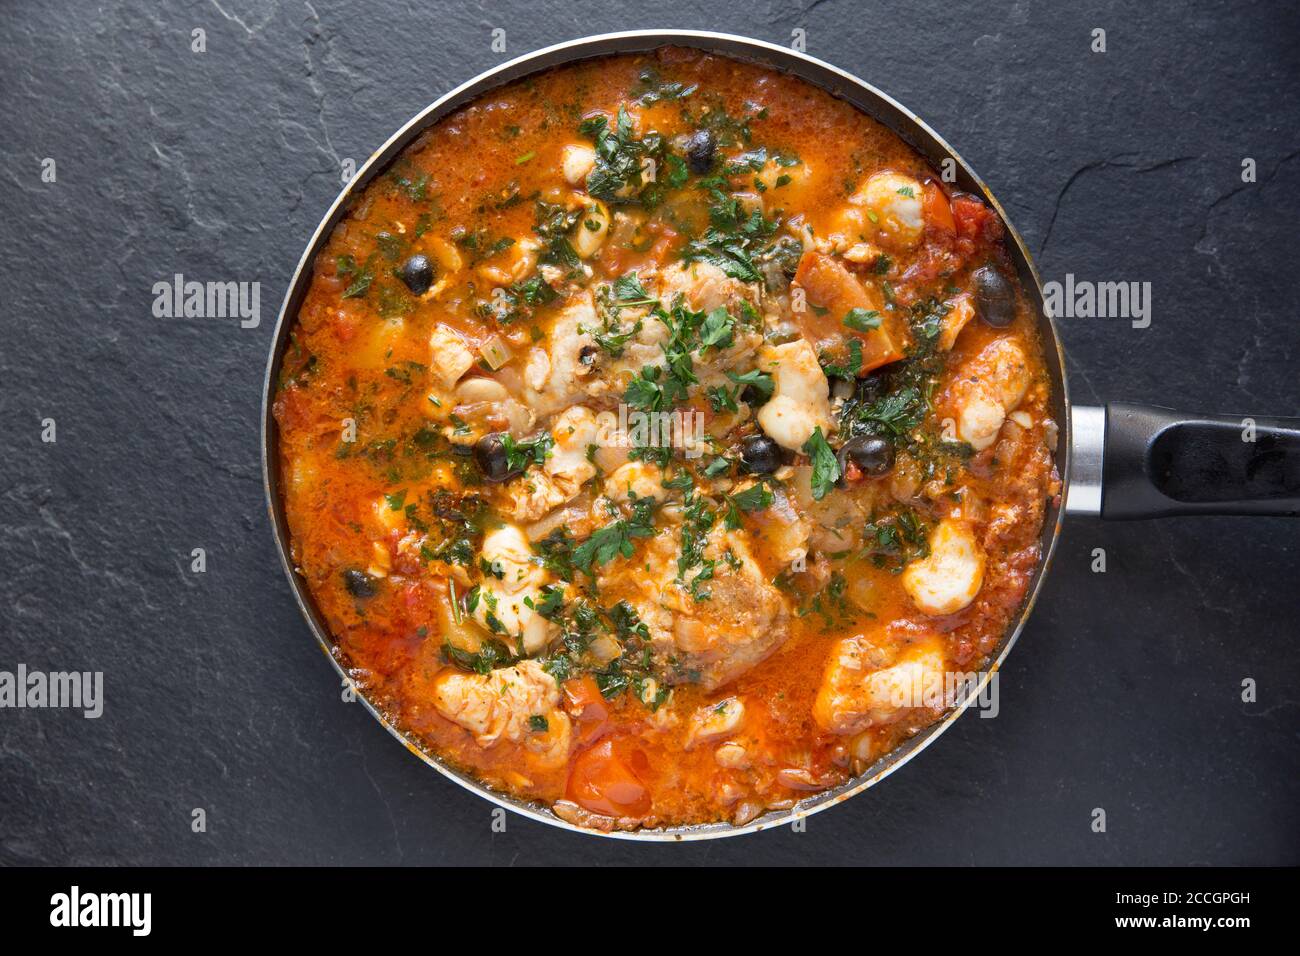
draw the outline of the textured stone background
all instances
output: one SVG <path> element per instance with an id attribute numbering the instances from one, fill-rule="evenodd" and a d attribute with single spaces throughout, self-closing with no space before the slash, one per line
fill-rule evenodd
<path id="1" fill-rule="evenodd" d="M 1300 718 L 1296 523 L 1269 519 L 1187 519 L 1114 525 L 1072 520 L 1038 610 L 1004 672 L 999 719 L 964 718 L 917 761 L 867 794 L 810 820 L 806 834 L 780 832 L 691 846 L 639 846 L 576 836 L 511 816 L 506 834 L 490 832 L 490 807 L 407 755 L 361 707 L 340 703 L 338 681 L 296 611 L 272 548 L 258 473 L 259 392 L 274 315 L 305 241 L 338 190 L 340 160 L 364 157 L 425 103 L 503 58 L 488 49 L 491 28 L 506 28 L 510 56 L 585 33 L 670 25 L 738 32 L 783 43 L 802 26 L 810 52 L 860 74 L 910 106 L 953 142 L 986 178 L 1035 252 L 1044 277 L 1151 281 L 1156 304 L 1150 329 L 1097 319 L 1063 323 L 1076 401 L 1123 399 L 1226 412 L 1300 414 L 1298 302 L 1294 271 L 1300 180 L 1300 18 L 1293 3 L 1036 4 L 785 2 L 529 3 L 125 2 L 102 5 L 30 0 L 0 6 L 0 220 L 4 232 L 0 487 L 0 668 L 104 670 L 108 704 L 98 722 L 60 711 L 0 711 L 0 863 L 1000 863 L 1295 863 L 1300 861 Z M 262 324 L 153 319 L 151 284 L 178 271 L 190 278 L 262 282 Z M 189 573 L 191 548 L 207 548 L 208 573 Z M 1092 548 L 1107 549 L 1109 573 L 1089 573 Z M 1109 53 L 1089 52 L 1091 28 L 1106 28 Z M 40 443 L 39 420 L 57 419 L 58 443 Z M 1259 703 L 1239 701 L 1242 678 L 1258 680 Z M 1109 832 L 1090 833 L 1090 811 L 1107 809 Z M 207 809 L 208 833 L 190 832 L 192 808 Z M 1244 156 L 1257 159 L 1258 183 L 1239 180 Z M 207 30 L 207 53 L 190 52 L 190 30 Z M 42 158 L 57 160 L 57 183 L 40 182 Z"/>

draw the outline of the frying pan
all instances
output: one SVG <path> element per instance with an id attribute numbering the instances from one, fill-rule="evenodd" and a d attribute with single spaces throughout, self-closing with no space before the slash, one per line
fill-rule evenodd
<path id="1" fill-rule="evenodd" d="M 409 121 L 374 154 L 334 201 L 309 241 L 292 278 L 275 329 L 263 391 L 262 462 L 264 488 L 278 551 L 293 593 L 317 641 L 343 679 L 348 662 L 335 655 L 329 631 L 292 559 L 278 473 L 277 426 L 272 414 L 273 397 L 292 326 L 311 283 L 313 261 L 353 198 L 417 137 L 440 119 L 497 87 L 556 66 L 588 58 L 652 50 L 666 44 L 696 48 L 795 75 L 852 104 L 896 133 L 938 170 L 946 159 L 955 163 L 956 187 L 982 197 L 1006 223 L 1007 248 L 1038 321 L 1047 371 L 1052 383 L 1051 413 L 1060 427 L 1056 460 L 1062 479 L 1062 493 L 1049 505 L 1041 535 L 1041 557 L 1020 612 L 996 648 L 978 683 L 942 718 L 841 786 L 806 798 L 790 809 L 770 812 L 741 827 L 721 823 L 598 834 L 630 840 L 683 841 L 737 835 L 787 824 L 861 793 L 909 761 L 947 729 L 975 699 L 1016 642 L 1042 588 L 1067 513 L 1122 519 L 1201 514 L 1288 515 L 1300 514 L 1300 419 L 1182 414 L 1163 408 L 1116 403 L 1101 407 L 1071 406 L 1060 338 L 1045 305 L 1040 280 L 1023 241 L 984 182 L 946 141 L 898 102 L 859 78 L 799 51 L 739 36 L 699 31 L 632 31 L 584 38 L 545 48 L 495 67 L 446 94 Z M 361 694 L 364 705 L 405 746 L 450 779 L 494 803 L 545 823 L 584 833 L 598 833 L 566 823 L 546 807 L 491 790 L 426 749 L 392 722 L 375 704 Z"/>

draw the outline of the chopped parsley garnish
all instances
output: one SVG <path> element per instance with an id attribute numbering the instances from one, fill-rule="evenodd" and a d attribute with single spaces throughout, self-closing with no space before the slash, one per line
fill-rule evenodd
<path id="1" fill-rule="evenodd" d="M 631 305 L 643 305 L 654 304 L 657 300 L 652 297 L 642 284 L 637 272 L 633 271 L 619 277 L 613 284 L 614 294 L 621 308 Z"/>
<path id="2" fill-rule="evenodd" d="M 698 88 L 698 84 L 687 85 L 680 82 L 662 80 L 655 71 L 647 68 L 640 73 L 638 81 L 644 91 L 636 95 L 636 102 L 642 105 L 651 105 L 658 102 L 682 100 L 692 95 Z"/>
<path id="3" fill-rule="evenodd" d="M 848 342 L 848 361 L 843 365 L 823 360 L 823 369 L 826 376 L 846 379 L 854 379 L 862 369 L 862 360 L 863 356 L 861 340 L 852 337 Z"/>
<path id="4" fill-rule="evenodd" d="M 742 388 L 752 386 L 763 400 L 769 399 L 774 391 L 774 381 L 772 375 L 756 370 L 752 370 L 746 373 L 738 374 L 729 371 L 726 373 L 728 378 Z"/>
<path id="5" fill-rule="evenodd" d="M 663 370 L 657 366 L 646 366 L 641 369 L 639 374 L 631 380 L 624 394 L 624 401 L 633 408 L 649 411 L 658 411 L 664 408 L 664 390 L 658 381 Z"/>
<path id="6" fill-rule="evenodd" d="M 709 478 L 714 478 L 726 474 L 730 471 L 732 463 L 729 459 L 719 456 L 709 463 L 703 470 L 703 474 Z"/>
<path id="7" fill-rule="evenodd" d="M 631 201 L 644 184 L 642 170 L 645 159 L 662 153 L 662 141 L 658 134 L 649 134 L 639 141 L 633 134 L 632 121 L 626 109 L 620 106 L 613 129 L 609 128 L 608 120 L 602 116 L 591 117 L 580 124 L 578 132 L 594 141 L 596 157 L 595 164 L 586 181 L 587 191 L 591 196 L 610 202 Z"/>
<path id="8" fill-rule="evenodd" d="M 722 349 L 729 347 L 733 342 L 733 330 L 735 321 L 723 306 L 719 306 L 707 314 L 700 330 L 700 348 L 716 347 Z"/>
<path id="9" fill-rule="evenodd" d="M 536 544 L 535 548 L 541 556 L 543 567 L 564 581 L 571 582 L 574 577 L 574 572 L 572 539 L 565 528 L 558 528 Z"/>
<path id="10" fill-rule="evenodd" d="M 494 639 L 481 640 L 478 652 L 472 652 L 456 647 L 448 642 L 443 644 L 442 653 L 445 661 L 463 669 L 484 675 L 489 674 L 496 668 L 509 666 L 518 660 L 502 642 Z"/>
<path id="11" fill-rule="evenodd" d="M 735 319 L 721 306 L 708 313 L 693 311 L 678 303 L 670 311 L 656 305 L 651 314 L 669 330 L 669 336 L 661 345 L 665 360 L 664 366 L 644 366 L 625 390 L 624 401 L 634 408 L 650 411 L 659 411 L 671 408 L 688 397 L 690 387 L 699 383 L 694 368 L 693 354 L 708 348 L 726 348 L 734 342 Z M 715 402 L 724 401 L 720 396 L 713 398 Z"/>
<path id="12" fill-rule="evenodd" d="M 714 202 L 710 206 L 710 226 L 702 236 L 689 242 L 684 249 L 683 258 L 686 262 L 703 261 L 716 266 L 727 275 L 745 282 L 759 283 L 763 278 L 752 257 L 761 250 L 777 229 L 779 223 L 765 219 L 760 210 L 755 209 L 747 216 L 739 199 L 725 195 L 719 187 L 723 180 L 714 179 L 706 182 Z"/>
<path id="13" fill-rule="evenodd" d="M 742 527 L 740 512 L 762 511 L 770 507 L 774 500 L 774 496 L 765 483 L 761 482 L 735 494 L 727 496 L 727 509 L 724 520 L 725 527 L 731 531 Z"/>
<path id="14" fill-rule="evenodd" d="M 929 555 L 928 533 L 930 529 L 915 511 L 905 508 L 879 518 L 874 517 L 865 527 L 865 544 L 859 556 L 870 560 L 877 567 L 898 574 L 911 562 Z"/>
<path id="15" fill-rule="evenodd" d="M 767 151 L 763 146 L 747 151 L 735 157 L 727 167 L 728 173 L 733 175 L 749 171 L 760 172 L 767 163 Z"/>
<path id="16" fill-rule="evenodd" d="M 817 426 L 812 434 L 802 447 L 802 451 L 812 459 L 811 489 L 814 500 L 821 500 L 831 491 L 840 476 L 840 470 L 837 458 L 822 432 L 821 426 Z"/>
<path id="17" fill-rule="evenodd" d="M 517 283 L 511 287 L 511 291 L 522 298 L 528 305 L 535 305 L 546 304 L 558 298 L 558 292 L 548 284 L 543 277 L 539 274 Z"/>
<path id="18" fill-rule="evenodd" d="M 912 306 L 909 319 L 911 328 L 922 341 L 924 345 L 928 346 L 937 340 L 943 329 L 943 321 L 951 307 L 946 303 L 930 298 L 917 303 Z"/>
<path id="19" fill-rule="evenodd" d="M 472 566 L 478 544 L 481 540 L 487 512 L 486 502 L 474 495 L 458 495 L 445 489 L 440 489 L 427 498 L 431 519 L 425 522 L 427 533 L 419 549 L 420 558 L 426 562 L 433 561 L 466 567 Z M 405 511 L 409 518 L 415 505 L 407 503 Z M 430 457 L 436 457 L 438 453 L 434 452 Z"/>
<path id="20" fill-rule="evenodd" d="M 541 664 L 559 683 L 584 670 L 592 675 L 603 696 L 610 698 L 618 696 L 630 687 L 636 687 L 639 699 L 653 710 L 667 695 L 658 694 L 648 702 L 643 691 L 652 679 L 658 687 L 665 683 L 654 672 L 649 628 L 640 619 L 634 606 L 624 600 L 606 608 L 585 598 L 573 602 L 557 622 L 561 628 L 561 642 Z M 607 634 L 617 640 L 621 653 L 616 657 L 603 663 L 589 654 L 588 650 L 596 639 Z"/>
<path id="21" fill-rule="evenodd" d="M 878 312 L 861 308 L 851 308 L 843 320 L 844 325 L 852 330 L 865 333 L 879 328 L 881 324 L 881 319 Z"/>
<path id="22" fill-rule="evenodd" d="M 825 629 L 845 626 L 855 620 L 855 615 L 845 596 L 847 581 L 841 572 L 836 571 L 831 574 L 826 587 L 818 592 L 804 605 L 798 611 L 800 618 L 814 612 L 821 618 Z"/>
<path id="23" fill-rule="evenodd" d="M 906 386 L 890 393 L 878 400 L 858 409 L 856 415 L 857 422 L 871 426 L 870 430 L 877 434 L 895 438 L 904 438 L 922 424 L 928 405 L 920 391 L 914 386 Z"/>
<path id="24" fill-rule="evenodd" d="M 621 357 L 628 342 L 641 331 L 643 324 L 639 318 L 630 326 L 624 327 L 618 318 L 622 309 L 640 306 L 657 305 L 658 301 L 646 291 L 635 271 L 619 277 L 612 285 L 599 287 L 596 297 L 596 310 L 602 321 L 600 329 L 585 329 L 601 349 L 615 358 Z"/>
<path id="25" fill-rule="evenodd" d="M 502 437 L 502 443 L 507 459 L 508 468 L 512 471 L 525 471 L 531 464 L 543 465 L 547 455 L 554 443 L 550 435 L 544 435 L 532 442 L 517 442 L 506 432 Z"/>
<path id="26" fill-rule="evenodd" d="M 351 255 L 342 255 L 336 261 L 336 273 L 349 283 L 342 294 L 342 298 L 350 298 L 363 297 L 372 285 L 374 278 L 374 271 L 370 264 L 359 266 Z"/>
<path id="27" fill-rule="evenodd" d="M 737 412 L 739 408 L 735 396 L 732 391 L 723 386 L 713 386 L 708 389 L 706 394 L 711 408 L 715 413 L 732 412 Z"/>
<path id="28" fill-rule="evenodd" d="M 593 567 L 606 564 L 618 557 L 629 558 L 634 554 L 634 539 L 654 536 L 653 513 L 654 500 L 649 498 L 639 498 L 632 501 L 632 514 L 629 518 L 619 519 L 597 530 L 584 542 L 573 551 L 573 565 L 591 576 Z"/>
<path id="29" fill-rule="evenodd" d="M 584 215 L 586 211 L 581 208 L 569 210 L 562 206 L 538 201 L 536 208 L 536 224 L 533 231 L 544 241 L 544 249 L 539 257 L 539 261 L 572 270 L 581 266 L 581 261 L 567 237 L 569 232 Z"/>

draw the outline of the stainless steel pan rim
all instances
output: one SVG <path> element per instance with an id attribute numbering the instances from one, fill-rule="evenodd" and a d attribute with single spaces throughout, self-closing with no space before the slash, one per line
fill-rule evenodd
<path id="1" fill-rule="evenodd" d="M 998 211 L 1007 227 L 1007 247 L 1037 314 L 1045 359 L 1055 386 L 1052 411 L 1060 430 L 1056 459 L 1062 482 L 1061 500 L 1048 511 L 1041 538 L 1042 559 L 1018 617 L 987 665 L 977 688 L 980 692 L 1014 646 L 1035 603 L 1052 560 L 1065 511 L 1070 472 L 1071 424 L 1064 356 L 1056 330 L 1044 305 L 1040 280 L 1025 245 L 982 180 L 947 142 L 916 116 L 882 91 L 845 71 L 806 54 L 763 41 L 715 32 L 646 30 L 604 34 L 560 43 L 516 58 L 483 73 L 440 98 L 408 122 L 371 157 L 330 206 L 300 258 L 277 319 L 263 389 L 261 436 L 263 485 L 280 559 L 296 601 L 316 638 L 342 680 L 348 676 L 321 617 L 291 561 L 276 460 L 277 429 L 272 414 L 274 390 L 293 321 L 309 287 L 313 261 L 344 214 L 352 195 L 363 188 L 423 131 L 448 114 L 506 83 L 565 63 L 622 53 L 645 52 L 667 45 L 686 46 L 770 67 L 799 77 L 848 102 L 894 131 L 938 169 L 947 157 L 956 162 L 957 186 L 981 196 Z M 548 808 L 494 791 L 425 749 L 399 729 L 363 694 L 357 695 L 367 709 L 400 742 L 443 775 L 481 797 L 531 819 L 579 833 L 641 841 L 677 842 L 739 835 L 782 826 L 849 799 L 888 776 L 933 742 L 963 713 L 975 695 L 842 786 L 808 797 L 789 809 L 770 812 L 741 827 L 725 823 L 606 832 L 576 826 L 559 818 Z"/>

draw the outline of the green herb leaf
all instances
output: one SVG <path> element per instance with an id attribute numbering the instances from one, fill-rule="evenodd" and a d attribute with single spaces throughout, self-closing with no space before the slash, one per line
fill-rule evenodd
<path id="1" fill-rule="evenodd" d="M 661 410 L 664 404 L 663 387 L 656 382 L 660 368 L 653 366 L 648 366 L 641 369 L 640 374 L 629 383 L 624 395 L 624 402 L 633 408 L 650 411 Z"/>
<path id="2" fill-rule="evenodd" d="M 771 375 L 757 370 L 753 370 L 740 374 L 728 371 L 726 376 L 741 387 L 752 386 L 758 391 L 764 400 L 770 398 L 774 391 L 774 381 Z"/>
<path id="3" fill-rule="evenodd" d="M 621 276 L 612 284 L 616 298 L 621 303 L 635 302 L 642 303 L 650 303 L 655 301 L 641 283 L 637 272 L 634 271 Z"/>
<path id="4" fill-rule="evenodd" d="M 765 510 L 774 502 L 774 496 L 765 483 L 761 482 L 735 494 L 727 496 L 727 510 L 724 520 L 724 526 L 730 530 L 741 528 L 740 512 L 752 512 Z"/>
<path id="5" fill-rule="evenodd" d="M 544 435 L 532 442 L 517 442 L 506 432 L 502 437 L 502 442 L 507 458 L 508 467 L 511 471 L 518 470 L 526 470 L 529 465 L 534 464 L 540 465 L 544 463 L 548 453 L 555 442 L 550 435 Z"/>
<path id="6" fill-rule="evenodd" d="M 607 564 L 616 557 L 630 558 L 634 552 L 633 539 L 653 536 L 655 532 L 652 516 L 653 499 L 642 498 L 634 500 L 632 517 L 615 521 L 597 530 L 573 551 L 573 564 L 590 575 L 593 567 Z"/>
<path id="7" fill-rule="evenodd" d="M 814 500 L 821 500 L 830 492 L 841 476 L 837 458 L 822 432 L 821 427 L 817 426 L 811 436 L 800 449 L 812 459 L 811 487 Z"/>
<path id="8" fill-rule="evenodd" d="M 854 379 L 861 370 L 863 353 L 861 340 L 852 337 L 848 343 L 849 356 L 847 362 L 843 365 L 832 363 L 823 363 L 823 370 L 828 377 L 836 377 L 846 379 Z"/>
<path id="9" fill-rule="evenodd" d="M 878 312 L 861 308 L 851 308 L 842 323 L 849 328 L 864 333 L 879 328 L 881 324 L 881 319 Z"/>
<path id="10" fill-rule="evenodd" d="M 733 336 L 732 332 L 735 322 L 724 307 L 720 306 L 709 312 L 700 331 L 700 344 L 702 349 L 715 346 L 720 349 L 728 347 L 733 343 Z"/>

